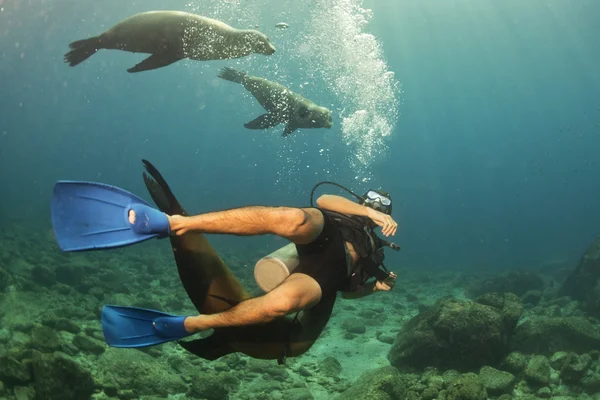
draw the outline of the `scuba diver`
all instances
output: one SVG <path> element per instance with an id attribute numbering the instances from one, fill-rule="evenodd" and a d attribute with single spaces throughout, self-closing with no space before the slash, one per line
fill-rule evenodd
<path id="1" fill-rule="evenodd" d="M 187 332 L 196 332 L 208 329 L 270 322 L 274 319 L 309 308 L 320 302 L 321 298 L 340 291 L 345 298 L 358 298 L 379 291 L 388 291 L 394 286 L 396 274 L 378 269 L 383 261 L 383 251 L 375 242 L 378 238 L 371 232 L 375 226 L 380 226 L 385 237 L 396 234 L 397 224 L 391 216 L 392 204 L 390 194 L 378 190 L 368 190 L 364 196 L 357 196 L 358 203 L 337 195 L 323 195 L 319 197 L 315 208 L 272 207 L 251 206 L 190 216 L 172 215 L 168 217 L 171 235 L 181 235 L 191 231 L 214 234 L 251 235 L 274 234 L 294 242 L 298 253 L 299 264 L 281 284 L 267 294 L 247 300 L 228 310 L 218 314 L 192 316 L 185 319 L 184 325 Z M 371 284 L 364 283 L 371 277 L 377 278 Z"/>
<path id="2" fill-rule="evenodd" d="M 59 246 L 64 252 L 108 249 L 127 246 L 153 238 L 169 238 L 182 284 L 199 315 L 181 316 L 137 307 L 105 305 L 102 310 L 102 328 L 107 343 L 114 347 L 145 347 L 175 340 L 188 351 L 206 360 L 214 360 L 236 351 L 258 359 L 276 359 L 283 364 L 287 356 L 294 357 L 307 352 L 318 338 L 329 321 L 338 292 L 345 298 L 357 298 L 394 288 L 396 275 L 384 267 L 384 247 L 400 250 L 399 246 L 379 237 L 373 230 L 379 226 L 386 237 L 395 235 L 398 226 L 391 216 L 392 200 L 388 193 L 371 189 L 361 196 L 334 182 L 320 182 L 312 189 L 309 208 L 251 206 L 190 216 L 180 204 L 160 172 L 148 160 L 143 160 L 146 171 L 143 176 L 147 188 L 158 209 L 154 208 L 141 198 L 120 188 L 102 183 L 81 181 L 58 181 L 54 188 L 51 209 L 52 225 Z M 268 293 L 254 298 L 230 270 L 206 238 L 205 233 L 241 235 L 275 234 L 290 240 L 295 263 L 290 264 L 286 275 L 269 288 L 259 285 Z M 356 198 L 356 202 L 340 196 L 322 194 L 313 205 L 314 191 L 322 184 L 332 184 L 344 189 Z M 214 329 L 210 336 L 187 341 L 178 341 L 197 332 Z M 266 270 L 269 278 L 276 274 Z"/>

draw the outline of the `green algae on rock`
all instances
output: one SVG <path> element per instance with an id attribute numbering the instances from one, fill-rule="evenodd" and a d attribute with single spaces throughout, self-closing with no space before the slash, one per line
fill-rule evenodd
<path id="1" fill-rule="evenodd" d="M 404 370 L 412 368 L 420 370 L 430 366 L 445 369 L 451 368 L 466 371 L 477 369 L 485 365 L 495 365 L 508 351 L 508 338 L 511 332 L 506 328 L 505 317 L 499 309 L 471 301 L 446 297 L 439 300 L 426 311 L 412 318 L 401 329 L 388 355 L 391 364 L 399 369 Z"/>
<path id="2" fill-rule="evenodd" d="M 365 372 L 353 383 L 351 387 L 338 396 L 335 400 L 402 400 L 406 399 L 406 387 L 401 374 L 395 368 L 388 366 Z"/>
<path id="3" fill-rule="evenodd" d="M 78 363 L 62 355 L 56 353 L 54 354 L 42 354 L 36 357 L 31 360 L 35 390 L 38 398 L 49 400 L 76 400 L 87 399 L 94 392 L 95 384 L 91 374 L 83 369 Z"/>
<path id="4" fill-rule="evenodd" d="M 485 366 L 480 369 L 479 375 L 482 382 L 485 387 L 488 394 L 493 395 L 509 394 L 511 393 L 515 383 L 515 376 L 508 372 L 499 370 L 488 366 Z"/>
<path id="5" fill-rule="evenodd" d="M 593 325 L 588 319 L 581 317 L 559 317 L 555 318 L 532 318 L 524 322 L 517 327 L 514 335 L 511 341 L 511 349 L 519 351 L 528 354 L 541 354 L 549 356 L 558 351 L 565 351 L 579 353 L 583 353 L 600 348 L 600 327 Z"/>

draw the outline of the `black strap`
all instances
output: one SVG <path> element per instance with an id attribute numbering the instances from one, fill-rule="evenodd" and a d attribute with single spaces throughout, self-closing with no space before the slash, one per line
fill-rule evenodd
<path id="1" fill-rule="evenodd" d="M 290 342 L 291 344 L 291 336 L 294 325 L 296 324 L 298 320 L 298 316 L 300 312 L 297 312 L 292 322 L 292 323 L 288 332 L 288 336 L 283 350 L 281 355 L 280 356 L 277 360 L 279 365 L 283 365 L 284 364 L 291 349 Z"/>

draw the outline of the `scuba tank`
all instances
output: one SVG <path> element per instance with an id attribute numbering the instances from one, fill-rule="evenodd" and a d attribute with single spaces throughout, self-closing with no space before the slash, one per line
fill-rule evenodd
<path id="1" fill-rule="evenodd" d="M 382 247 L 389 247 L 396 251 L 400 250 L 400 246 L 379 237 L 375 233 L 369 219 L 365 217 L 353 216 L 326 210 L 322 210 L 330 215 L 341 231 L 344 240 L 352 243 L 360 257 L 348 283 L 348 292 L 353 290 L 371 276 L 381 280 L 387 276 L 388 272 L 383 263 L 384 256 Z M 299 264 L 299 257 L 294 243 L 289 243 L 257 261 L 254 270 L 254 277 L 259 287 L 265 292 L 271 291 L 285 280 Z M 314 193 L 317 187 L 323 184 L 332 184 L 348 192 L 358 199 L 359 204 L 365 204 L 365 198 L 358 195 L 345 187 L 334 182 L 324 181 L 316 184 L 311 191 L 310 200 L 310 206 L 314 207 L 313 201 Z M 384 272 L 378 267 L 383 267 Z"/>
<path id="2" fill-rule="evenodd" d="M 264 292 L 268 292 L 272 290 L 283 282 L 299 264 L 299 257 L 294 243 L 290 243 L 285 246 L 258 260 L 254 269 L 254 276 L 258 285 Z"/>

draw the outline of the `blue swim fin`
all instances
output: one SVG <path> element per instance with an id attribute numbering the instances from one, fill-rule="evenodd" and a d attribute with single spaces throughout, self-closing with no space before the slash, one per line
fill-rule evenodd
<path id="1" fill-rule="evenodd" d="M 80 251 L 120 247 L 129 245 L 156 237 L 161 238 L 169 236 L 170 232 L 169 222 L 167 216 L 137 196 L 120 188 L 102 183 L 82 181 L 63 181 L 56 182 L 54 189 L 51 206 L 51 216 L 53 228 L 59 247 L 64 251 Z M 130 210 L 134 211 L 136 216 L 135 223 L 131 224 L 128 219 Z"/>
<path id="2" fill-rule="evenodd" d="M 186 317 L 169 314 L 158 311 L 141 308 L 109 305 L 105 305 L 102 310 L 101 318 L 103 331 L 107 344 L 112 347 L 129 348 L 143 347 L 157 345 L 165 342 L 177 340 L 194 334 L 186 331 L 184 327 L 184 321 Z"/>

